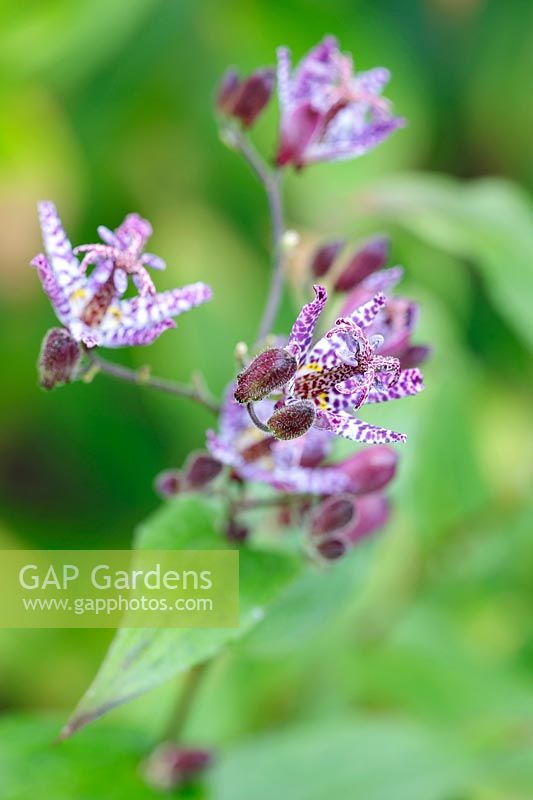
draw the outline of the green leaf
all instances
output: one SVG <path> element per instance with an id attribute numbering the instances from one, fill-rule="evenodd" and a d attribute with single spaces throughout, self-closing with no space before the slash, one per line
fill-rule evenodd
<path id="1" fill-rule="evenodd" d="M 464 183 L 445 175 L 418 175 L 410 174 L 383 181 L 362 192 L 358 198 L 359 212 L 379 216 L 402 225 L 423 240 L 444 251 L 471 262 L 481 271 L 494 304 L 516 333 L 529 344 L 533 346 L 533 319 L 530 309 L 530 299 L 533 293 L 533 215 L 530 200 L 522 190 L 505 180 L 490 178 Z"/>
<path id="2" fill-rule="evenodd" d="M 310 569 L 303 572 L 274 603 L 268 615 L 254 630 L 246 640 L 246 650 L 259 656 L 268 658 L 293 655 L 296 649 L 301 650 L 309 646 L 315 648 L 317 637 L 324 641 L 327 630 L 331 631 L 360 590 L 364 579 L 368 573 L 369 559 L 374 550 L 370 541 L 364 541 L 339 562 L 322 569 Z"/>
<path id="3" fill-rule="evenodd" d="M 240 555 L 240 627 L 227 629 L 123 629 L 118 632 L 92 685 L 83 698 L 63 733 L 67 737 L 113 708 L 134 698 L 198 664 L 210 659 L 227 645 L 240 639 L 261 620 L 272 602 L 296 574 L 299 562 L 288 555 L 242 548 Z M 221 518 L 221 505 L 196 495 L 183 496 L 163 507 L 140 527 L 136 540 L 137 547 L 147 549 L 220 549 L 225 547 L 217 526 Z"/>
<path id="4" fill-rule="evenodd" d="M 36 719 L 23 717 L 8 717 L 0 721 L 0 736 L 2 743 L 0 754 L 1 800 L 33 800 L 39 797 L 48 797 L 54 800 L 65 800 L 97 798 L 101 800 L 118 800 L 123 797 L 132 800 L 155 800 L 162 796 L 144 784 L 139 775 L 139 761 L 149 751 L 151 743 L 144 735 L 130 729 L 103 727 L 97 731 L 89 731 L 84 737 L 57 745 L 54 741 L 58 727 L 58 720 L 53 718 Z"/>
<path id="5" fill-rule="evenodd" d="M 360 798 L 364 800 L 444 800 L 458 794 L 468 784 L 472 764 L 460 745 L 429 730 L 406 721 L 389 719 L 374 721 L 363 718 L 323 722 L 315 726 L 280 730 L 252 741 L 227 754 L 215 768 L 211 776 L 214 800 L 271 800 L 275 798 L 289 798 L 293 800 L 330 800 L 334 798 Z"/>

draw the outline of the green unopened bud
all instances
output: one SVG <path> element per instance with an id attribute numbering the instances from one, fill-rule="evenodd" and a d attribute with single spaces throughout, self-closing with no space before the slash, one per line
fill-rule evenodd
<path id="1" fill-rule="evenodd" d="M 301 400 L 289 405 L 280 407 L 274 413 L 268 421 L 267 425 L 275 437 L 282 440 L 288 440 L 300 437 L 306 433 L 312 426 L 316 415 L 314 402 L 308 400 Z"/>
<path id="2" fill-rule="evenodd" d="M 258 401 L 266 397 L 276 389 L 286 384 L 295 373 L 297 368 L 296 358 L 283 348 L 272 348 L 258 355 L 237 378 L 237 386 L 234 396 L 236 401 L 243 404 Z"/>

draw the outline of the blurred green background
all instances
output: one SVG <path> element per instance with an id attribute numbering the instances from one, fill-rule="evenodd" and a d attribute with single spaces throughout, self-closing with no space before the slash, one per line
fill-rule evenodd
<path id="1" fill-rule="evenodd" d="M 183 401 L 97 378 L 91 386 L 78 384 L 47 394 L 37 388 L 35 364 L 42 336 L 56 322 L 29 261 L 41 248 L 35 205 L 38 199 L 54 199 L 73 243 L 93 241 L 97 224 L 115 227 L 133 209 L 151 220 L 155 232 L 149 248 L 168 261 L 160 289 L 202 279 L 214 287 L 215 301 L 180 318 L 178 327 L 149 348 L 116 354 L 117 360 L 136 366 L 151 363 L 154 373 L 183 380 L 199 368 L 217 394 L 232 376 L 234 344 L 253 339 L 268 280 L 268 222 L 263 195 L 244 165 L 219 142 L 211 103 L 219 75 L 231 64 L 245 72 L 273 62 L 276 45 L 287 43 L 297 59 L 326 32 L 335 33 L 361 69 L 386 64 L 394 75 L 387 94 L 410 125 L 362 160 L 312 168 L 287 181 L 287 218 L 306 244 L 319 236 L 346 235 L 353 242 L 375 231 L 392 234 L 394 262 L 407 267 L 401 290 L 423 305 L 419 341 L 431 341 L 436 353 L 425 371 L 428 390 L 422 397 L 367 412 L 366 418 L 409 433 L 394 494 L 395 518 L 373 549 L 364 580 L 353 591 L 354 617 L 336 638 L 330 634 L 336 606 L 334 590 L 315 626 L 279 631 L 232 651 L 212 674 L 190 732 L 198 739 L 232 744 L 273 726 L 319 723 L 336 755 L 360 750 L 381 776 L 379 752 L 403 753 L 403 724 L 420 732 L 421 742 L 434 731 L 454 740 L 458 750 L 449 760 L 458 774 L 463 753 L 482 746 L 494 765 L 467 778 L 433 786 L 430 775 L 441 774 L 423 748 L 399 757 L 390 785 L 338 783 L 324 775 L 307 791 L 274 786 L 274 796 L 316 799 L 337 787 L 341 797 L 507 800 L 533 797 L 533 554 L 531 386 L 533 235 L 530 195 L 533 185 L 533 6 L 525 0 L 373 0 L 76 0 L 1 0 L 0 5 L 0 340 L 2 371 L 0 461 L 0 544 L 4 547 L 128 547 L 134 526 L 158 505 L 151 482 L 160 469 L 180 465 L 191 448 L 201 447 L 210 417 Z M 6 712 L 58 712 L 62 720 L 86 688 L 110 640 L 106 631 L 3 631 L 0 636 L 0 709 Z M 285 730 L 283 746 L 274 737 L 245 756 L 268 782 L 281 751 L 293 753 L 305 776 L 311 743 Z M 172 691 L 164 690 L 113 715 L 128 730 L 158 731 Z M 272 107 L 253 134 L 267 156 L 274 152 L 276 113 Z M 350 712 L 361 720 L 362 742 L 334 720 Z M 72 746 L 72 765 L 83 761 L 84 739 L 97 748 L 97 728 Z M 241 798 L 231 781 L 242 765 L 237 753 L 221 779 L 234 788 L 223 797 Z M 286 331 L 297 305 L 287 295 L 277 328 Z M 99 734 L 132 751 L 131 732 L 114 738 L 102 723 Z M 414 785 L 402 771 L 402 764 L 421 764 Z M 23 747 L 37 747 L 39 736 L 22 731 Z M 262 797 L 244 783 L 241 797 Z"/>

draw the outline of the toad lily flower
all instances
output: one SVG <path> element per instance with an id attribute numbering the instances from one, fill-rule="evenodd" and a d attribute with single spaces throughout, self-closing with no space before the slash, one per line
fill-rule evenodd
<path id="1" fill-rule="evenodd" d="M 114 232 L 102 226 L 97 229 L 103 243 L 83 245 L 73 249 L 66 235 L 55 207 L 52 202 L 41 202 L 38 207 L 46 256 L 40 253 L 31 263 L 36 267 L 44 290 L 49 297 L 57 317 L 69 331 L 73 339 L 89 347 L 100 346 L 112 348 L 152 343 L 163 331 L 175 327 L 174 317 L 209 300 L 211 296 L 211 289 L 201 282 L 181 288 L 158 293 L 146 268 L 163 269 L 166 264 L 157 256 L 144 252 L 144 246 L 152 231 L 150 223 L 136 214 L 129 214 Z M 123 299 L 131 275 L 139 294 L 131 298 Z M 80 263 L 77 254 L 84 254 Z"/>
<path id="2" fill-rule="evenodd" d="M 276 424 L 272 429 L 280 438 L 287 439 L 303 434 L 311 425 L 351 440 L 370 444 L 406 441 L 405 435 L 366 423 L 351 414 L 365 403 L 377 403 L 414 395 L 424 389 L 421 373 L 416 369 L 401 370 L 399 360 L 392 356 L 380 355 L 375 351 L 385 343 L 381 334 L 370 335 L 369 329 L 379 312 L 386 304 L 386 297 L 380 293 L 345 317 L 339 318 L 331 329 L 312 347 L 312 340 L 316 325 L 327 299 L 327 292 L 322 286 L 314 286 L 315 300 L 303 307 L 293 326 L 285 351 L 296 359 L 292 376 L 286 381 L 272 417 Z M 284 432 L 279 421 L 285 411 L 287 427 L 293 426 L 293 431 Z M 236 392 L 236 400 L 250 403 L 249 399 Z M 294 413 L 296 407 L 302 410 L 300 416 Z M 239 375 L 241 386 L 247 382 Z"/>
<path id="3" fill-rule="evenodd" d="M 333 437 L 331 432 L 313 427 L 304 435 L 293 441 L 282 441 L 258 429 L 251 421 L 244 406 L 234 400 L 235 384 L 228 391 L 221 410 L 218 432 L 208 431 L 207 438 L 208 450 L 215 459 L 231 467 L 238 478 L 245 481 L 264 483 L 281 492 L 308 494 L 319 496 L 340 494 L 344 492 L 359 496 L 377 492 L 385 487 L 394 477 L 397 463 L 397 454 L 389 448 L 383 446 L 369 447 L 340 461 L 327 463 L 332 451 Z M 267 419 L 274 410 L 274 400 L 263 399 L 256 406 L 259 415 Z"/>
<path id="4" fill-rule="evenodd" d="M 278 84 L 281 112 L 280 143 L 277 158 L 278 167 L 292 163 L 297 169 L 314 162 L 355 158 L 363 154 L 383 141 L 396 129 L 404 124 L 404 119 L 392 117 L 389 102 L 380 96 L 390 77 L 387 69 L 377 68 L 354 75 L 351 57 L 340 52 L 335 37 L 328 36 L 305 56 L 292 74 L 290 52 L 286 47 L 278 49 Z"/>

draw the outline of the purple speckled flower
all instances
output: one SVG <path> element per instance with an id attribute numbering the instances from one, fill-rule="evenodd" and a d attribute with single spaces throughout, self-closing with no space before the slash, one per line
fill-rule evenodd
<path id="1" fill-rule="evenodd" d="M 213 457 L 232 467 L 238 477 L 247 481 L 265 483 L 280 491 L 311 494 L 333 494 L 351 489 L 352 483 L 349 477 L 336 467 L 321 465 L 331 449 L 331 433 L 314 429 L 298 439 L 291 441 L 281 441 L 261 431 L 252 423 L 245 407 L 234 400 L 235 385 L 230 385 L 221 412 L 218 432 L 208 431 L 207 446 Z M 265 418 L 270 417 L 274 409 L 274 400 L 266 399 L 258 402 L 255 407 L 259 415 Z"/>
<path id="2" fill-rule="evenodd" d="M 345 492 L 359 496 L 383 488 L 394 477 L 396 462 L 394 451 L 384 447 L 367 448 L 343 460 L 333 463 L 326 462 L 331 453 L 334 438 L 331 432 L 314 427 L 301 437 L 290 441 L 281 441 L 259 430 L 251 421 L 245 407 L 234 400 L 234 384 L 228 390 L 221 411 L 218 432 L 208 431 L 207 446 L 213 457 L 232 468 L 237 476 L 242 480 L 267 484 L 279 491 L 291 493 L 318 495 L 334 495 Z M 261 418 L 268 418 L 274 410 L 274 400 L 266 399 L 256 403 L 256 409 Z"/>
<path id="3" fill-rule="evenodd" d="M 401 370 L 399 360 L 393 356 L 379 354 L 378 350 L 385 344 L 382 333 L 370 333 L 374 321 L 387 302 L 385 296 L 380 292 L 346 316 L 337 319 L 335 324 L 313 347 L 311 344 L 315 327 L 327 300 L 327 292 L 322 286 L 314 286 L 315 300 L 303 307 L 292 329 L 287 350 L 297 358 L 297 371 L 284 388 L 283 403 L 288 404 L 303 400 L 312 400 L 316 408 L 315 426 L 351 440 L 372 444 L 405 441 L 405 435 L 366 423 L 351 414 L 366 403 L 377 403 L 414 395 L 424 389 L 422 376 L 418 369 Z"/>
<path id="4" fill-rule="evenodd" d="M 157 293 L 147 268 L 162 269 L 166 266 L 158 256 L 144 252 L 145 244 L 152 232 L 151 224 L 136 214 L 129 214 L 114 232 L 102 226 L 97 230 L 103 242 L 72 248 L 53 203 L 42 201 L 39 205 L 40 221 L 46 255 L 40 254 L 31 262 L 37 269 L 44 289 L 49 297 L 57 317 L 68 330 L 75 341 L 82 342 L 87 348 L 99 346 L 112 348 L 152 343 L 163 331 L 176 326 L 173 318 L 211 298 L 211 288 L 200 282 L 178 289 Z M 131 298 L 123 299 L 130 275 L 139 294 Z M 80 263 L 77 254 L 84 254 Z M 88 266 L 94 268 L 88 274 Z"/>
<path id="5" fill-rule="evenodd" d="M 394 356 L 399 359 L 402 369 L 418 366 L 425 361 L 430 353 L 430 348 L 425 345 L 412 345 L 412 339 L 419 317 L 419 308 L 417 303 L 406 297 L 387 297 L 387 303 L 376 316 L 369 329 L 369 335 L 379 335 L 383 337 L 383 342 L 376 351 L 381 355 Z M 358 306 L 369 301 L 377 291 L 387 292 L 401 280 L 404 270 L 399 266 L 379 271 L 365 278 L 347 296 L 341 310 L 343 316 L 351 314 Z"/>
<path id="6" fill-rule="evenodd" d="M 286 48 L 278 49 L 278 86 L 281 110 L 280 143 L 276 161 L 280 167 L 292 163 L 298 168 L 313 162 L 354 158 L 363 154 L 380 143 L 405 122 L 402 118 L 392 116 L 389 102 L 380 96 L 390 77 L 388 70 L 381 68 L 354 74 L 351 57 L 340 52 L 336 39 L 328 36 L 304 57 L 295 70 L 291 70 L 290 51 Z"/>

